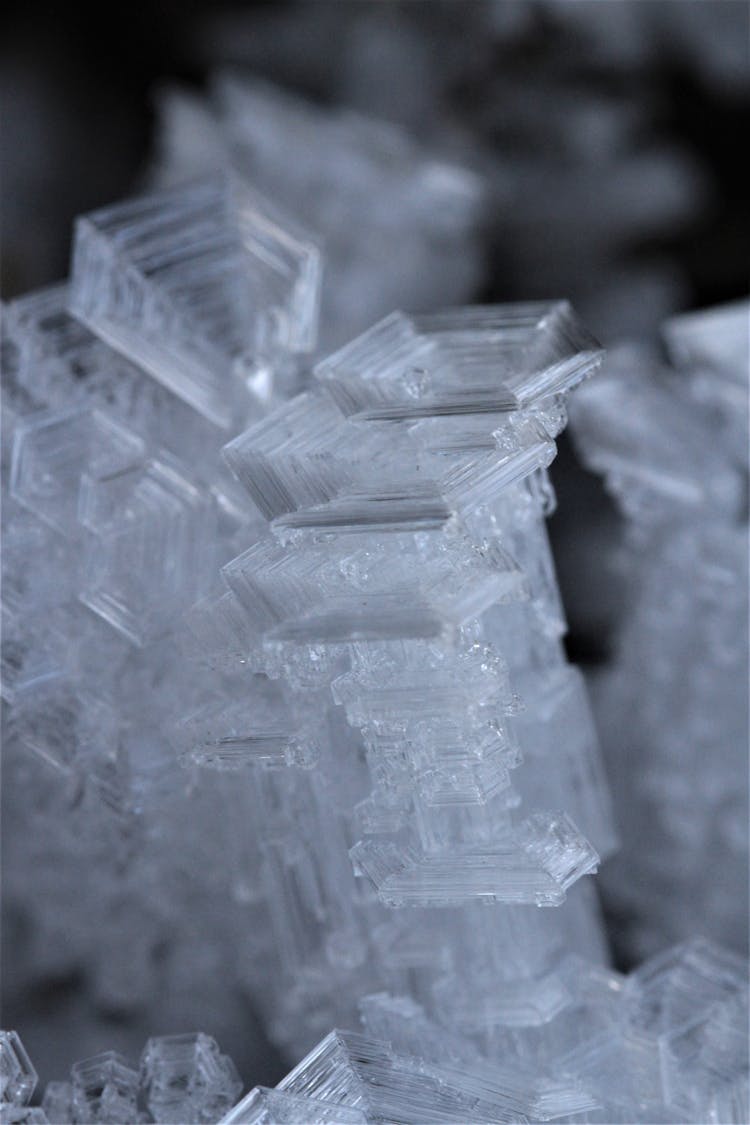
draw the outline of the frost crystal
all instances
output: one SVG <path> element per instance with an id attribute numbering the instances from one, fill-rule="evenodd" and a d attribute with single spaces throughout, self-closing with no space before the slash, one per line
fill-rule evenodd
<path id="1" fill-rule="evenodd" d="M 273 368 L 288 355 L 310 351 L 315 343 L 321 255 L 313 242 L 271 204 L 234 177 L 200 182 L 188 188 L 148 196 L 92 214 L 78 221 L 71 281 L 71 308 L 85 324 L 209 419 L 224 426 L 242 416 L 245 395 L 250 392 L 262 401 L 268 396 Z"/>
<path id="2" fill-rule="evenodd" d="M 3 315 L 3 618 L 4 784 L 12 791 L 4 892 L 29 939 L 12 944 L 19 989 L 82 973 L 97 1010 L 119 1019 L 139 1012 L 161 1028 L 189 1028 L 251 999 L 274 1042 L 301 1061 L 275 1089 L 257 1085 L 244 1099 L 235 1065 L 203 1031 L 149 1038 L 138 1067 L 113 1050 L 80 1060 L 31 1107 L 36 1075 L 15 1031 L 0 1034 L 0 1122 L 72 1125 L 510 1122 L 743 1122 L 747 1116 L 747 971 L 735 953 L 696 937 L 665 950 L 666 938 L 684 936 L 677 902 L 699 904 L 704 924 L 741 948 L 740 902 L 730 901 L 713 873 L 742 863 L 747 818 L 736 782 L 745 718 L 738 711 L 736 622 L 745 605 L 736 578 L 746 546 L 745 311 L 730 309 L 674 321 L 665 332 L 677 374 L 616 376 L 634 365 L 627 351 L 579 397 L 577 432 L 588 461 L 606 476 L 631 520 L 635 608 L 624 630 L 602 727 L 621 753 L 610 754 L 628 847 L 649 852 L 640 877 L 610 861 L 609 888 L 642 911 L 641 948 L 656 953 L 626 977 L 610 968 L 591 874 L 617 850 L 614 822 L 583 677 L 564 654 L 566 626 L 545 524 L 556 502 L 548 474 L 573 390 L 599 368 L 603 353 L 565 301 L 436 309 L 472 290 L 481 189 L 474 174 L 448 165 L 392 129 L 297 104 L 268 88 L 220 76 L 207 103 L 170 96 L 158 190 L 78 220 L 71 282 L 12 301 Z"/>

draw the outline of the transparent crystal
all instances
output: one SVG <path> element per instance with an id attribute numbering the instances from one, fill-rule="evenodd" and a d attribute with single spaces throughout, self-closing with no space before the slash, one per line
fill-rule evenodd
<path id="1" fill-rule="evenodd" d="M 91 214 L 77 222 L 70 297 L 73 313 L 112 346 L 143 367 L 207 418 L 224 427 L 248 410 L 248 395 L 261 403 L 268 400 L 272 370 L 281 357 L 308 351 L 314 346 L 321 258 L 314 243 L 274 207 L 237 178 L 208 179 L 185 188 L 144 197 Z"/>
<path id="2" fill-rule="evenodd" d="M 136 1115 L 136 1102 L 138 1090 L 138 1071 L 132 1068 L 124 1057 L 113 1051 L 107 1051 L 74 1064 L 71 1070 L 73 1112 L 77 1121 L 94 1125 L 128 1125 Z"/>
<path id="3" fill-rule="evenodd" d="M 141 1060 L 141 1080 L 145 1089 L 147 1105 L 155 1121 L 177 1125 L 188 1120 L 192 1122 L 216 1122 L 235 1101 L 242 1089 L 242 1084 L 230 1059 L 220 1053 L 218 1046 L 212 1038 L 202 1033 L 151 1038 L 145 1046 Z"/>
<path id="4" fill-rule="evenodd" d="M 1 1031 L 0 1036 L 0 1103 L 18 1106 L 26 1106 L 31 1099 L 37 1083 L 37 1075 L 16 1031 Z"/>

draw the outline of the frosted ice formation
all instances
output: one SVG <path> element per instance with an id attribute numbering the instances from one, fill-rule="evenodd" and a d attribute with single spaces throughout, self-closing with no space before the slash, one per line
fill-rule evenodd
<path id="1" fill-rule="evenodd" d="M 272 85 L 224 71 L 214 76 L 207 98 L 168 88 L 158 99 L 159 128 L 156 183 L 172 185 L 217 168 L 232 167 L 312 229 L 324 248 L 326 279 L 322 294 L 320 333 L 322 351 L 338 346 L 396 307 L 425 310 L 471 298 L 479 282 L 481 258 L 477 229 L 482 218 L 482 184 L 477 174 L 426 149 L 398 127 L 348 111 L 320 108 Z"/>
<path id="2" fill-rule="evenodd" d="M 202 1033 L 150 1039 L 145 1046 L 138 1069 L 112 1050 L 74 1064 L 69 1082 L 49 1082 L 40 1109 L 28 1110 L 31 1087 L 3 1102 L 2 1121 L 75 1125 L 98 1122 L 217 1123 L 221 1125 L 359 1125 L 392 1122 L 404 1125 L 547 1122 L 629 1123 L 656 1122 L 744 1125 L 748 1109 L 748 987 L 746 962 L 706 939 L 694 939 L 656 955 L 626 977 L 572 954 L 564 962 L 565 1013 L 562 1019 L 540 1026 L 506 1029 L 489 1047 L 480 1048 L 463 1034 L 430 1018 L 412 997 L 384 992 L 362 996 L 356 1030 L 333 1030 L 325 1036 L 274 1089 L 258 1085 L 237 1102 L 242 1087 L 230 1060 L 221 1054 L 215 1041 Z M 14 1037 L 15 1058 L 24 1052 L 14 1034 L 3 1033 L 3 1042 Z"/>
<path id="3" fill-rule="evenodd" d="M 362 1031 L 332 1031 L 272 1090 L 256 1087 L 222 1119 L 222 1125 L 271 1125 L 278 1122 L 449 1122 L 602 1122 L 742 1123 L 748 1119 L 748 996 L 746 963 L 720 947 L 698 938 L 652 958 L 627 977 L 571 956 L 566 964 L 567 1017 L 556 1026 L 508 1030 L 496 1043 L 492 1061 L 456 1032 L 431 1021 L 413 999 L 381 993 L 364 997 L 361 1004 Z"/>
<path id="4" fill-rule="evenodd" d="M 167 1125 L 214 1125 L 236 1101 L 243 1088 L 231 1059 L 221 1053 L 215 1040 L 201 1032 L 150 1039 L 144 1047 L 139 1065 L 135 1066 L 116 1051 L 107 1051 L 74 1063 L 68 1081 L 52 1081 L 47 1084 L 40 1108 L 27 1106 L 37 1075 L 23 1095 L 11 1082 L 0 1094 L 0 1121 L 13 1125 L 132 1125 L 152 1122 Z M 15 1032 L 1 1032 L 4 1051 L 6 1042 L 12 1040 L 15 1053 L 26 1056 Z"/>
<path id="5" fill-rule="evenodd" d="M 471 283 L 478 196 L 474 177 L 431 160 L 398 134 L 312 111 L 309 120 L 277 94 L 226 79 L 218 84 L 217 176 L 116 205 L 79 221 L 71 282 L 12 302 L 3 315 L 3 617 L 4 783 L 13 788 L 4 894 L 21 919 L 13 949 L 20 988 L 85 970 L 86 997 L 110 1015 L 168 1009 L 172 1026 L 192 1027 L 251 998 L 272 1039 L 304 1061 L 274 1090 L 259 1086 L 244 1099 L 234 1066 L 205 1033 L 150 1038 L 138 1066 L 112 1050 L 75 1062 L 68 1081 L 48 1084 L 41 1108 L 29 1106 L 36 1076 L 15 1033 L 0 1038 L 1 1120 L 69 1123 L 308 1122 L 732 1121 L 746 1113 L 744 968 L 735 956 L 698 940 L 661 955 L 624 979 L 610 969 L 591 875 L 617 844 L 583 679 L 564 654 L 564 618 L 544 521 L 555 504 L 548 475 L 571 391 L 598 368 L 603 353 L 564 301 L 432 311 Z M 680 439 L 695 455 L 685 473 L 646 415 L 634 432 L 661 452 L 655 470 L 641 451 L 628 497 L 653 534 L 666 499 L 706 513 L 717 540 L 741 524 L 743 450 L 733 352 L 692 320 L 669 337 L 688 365 L 686 410 L 673 412 Z M 391 276 L 430 311 L 392 313 L 303 372 L 315 345 L 322 234 L 333 267 L 323 292 L 324 337 L 339 344 L 392 305 Z M 698 438 L 715 371 L 724 444 L 715 464 Z M 297 137 L 298 178 L 279 164 L 270 136 Z M 700 780 L 724 811 L 735 798 L 706 769 Z M 725 617 L 704 643 L 730 664 Z M 705 563 L 707 581 L 732 586 L 729 567 Z M 686 676 L 704 709 L 710 685 Z M 722 818 L 721 830 L 741 840 L 737 819 Z M 612 464 L 628 463 L 621 440 Z M 663 802 L 681 831 L 680 809 Z"/>
<path id="6" fill-rule="evenodd" d="M 195 651 L 213 670 L 215 695 L 176 724 L 173 736 L 185 762 L 233 771 L 234 846 L 261 868 L 261 885 L 251 889 L 241 873 L 234 893 L 253 902 L 255 964 L 248 963 L 248 982 L 281 1041 L 303 1047 L 327 1025 L 349 1022 L 362 989 L 393 988 L 404 973 L 415 975 L 416 999 L 480 1038 L 505 1025 L 544 1023 L 564 1007 L 558 971 L 566 949 L 585 948 L 594 959 L 604 959 L 595 901 L 582 885 L 557 919 L 528 907 L 555 905 L 616 846 L 581 676 L 565 659 L 561 641 L 565 626 L 543 521 L 554 500 L 545 470 L 555 455 L 554 437 L 565 423 L 564 395 L 599 364 L 601 352 L 563 302 L 460 310 L 412 317 L 395 313 L 316 366 L 316 387 L 281 406 L 226 446 L 224 458 L 267 520 L 268 531 L 221 570 L 225 585 L 191 612 Z M 227 695 L 226 674 L 247 677 L 242 700 Z M 278 982 L 260 968 L 267 956 L 277 966 Z"/>
<path id="7" fill-rule="evenodd" d="M 672 367 L 642 349 L 627 346 L 613 353 L 603 374 L 583 390 L 573 406 L 573 433 L 585 463 L 602 475 L 628 520 L 621 564 L 629 579 L 629 593 L 614 664 L 598 678 L 594 698 L 623 830 L 623 851 L 604 874 L 603 882 L 619 913 L 635 918 L 630 946 L 642 955 L 693 933 L 697 916 L 705 933 L 743 952 L 747 950 L 747 855 L 748 851 L 747 754 L 748 740 L 747 553 L 748 391 L 750 307 L 746 302 L 678 317 L 667 323 L 664 334 Z"/>

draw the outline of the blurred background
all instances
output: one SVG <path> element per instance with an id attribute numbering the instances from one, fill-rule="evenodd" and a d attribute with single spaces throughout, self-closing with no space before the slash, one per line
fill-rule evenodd
<path id="1" fill-rule="evenodd" d="M 748 7 L 743 0 L 414 0 L 404 3 L 364 0 L 226 4 L 210 0 L 98 6 L 69 3 L 62 9 L 30 0 L 4 5 L 1 54 L 3 93 L 3 296 L 7 298 L 65 275 L 73 216 L 134 191 L 142 181 L 154 153 L 156 92 L 167 82 L 200 89 L 211 72 L 227 64 L 242 67 L 322 103 L 344 105 L 399 123 L 443 149 L 479 151 L 498 186 L 497 215 L 482 297 L 501 300 L 564 292 L 603 335 L 655 325 L 665 311 L 714 303 L 745 292 L 747 285 L 747 183 L 741 157 L 748 113 Z"/>
<path id="2" fill-rule="evenodd" d="M 62 279 L 66 272 L 74 216 L 137 191 L 153 181 L 163 138 L 159 110 L 167 86 L 201 92 L 212 73 L 228 66 L 268 80 L 323 106 L 343 106 L 402 126 L 438 153 L 478 170 L 487 185 L 489 203 L 477 299 L 488 302 L 567 296 L 603 343 L 655 337 L 660 322 L 675 312 L 717 304 L 747 294 L 750 232 L 746 162 L 750 84 L 748 41 L 750 10 L 744 0 L 354 0 L 228 4 L 215 0 L 163 0 L 146 5 L 48 5 L 30 0 L 4 5 L 0 46 L 3 115 L 2 298 Z M 564 438 L 553 474 L 560 504 L 550 528 L 570 624 L 569 656 L 589 669 L 607 659 L 618 610 L 615 572 L 606 564 L 622 528 L 599 480 L 583 472 Z M 18 1026 L 45 1079 L 60 1076 L 70 1061 L 108 1045 L 137 1050 L 147 1034 L 160 1029 L 84 1009 L 76 981 L 63 981 L 32 996 L 14 992 L 6 964 L 4 1026 Z M 246 1079 L 272 1084 L 284 1067 L 239 997 L 222 1027 L 207 1027 L 235 1059 Z M 618 940 L 618 918 L 609 918 L 617 962 L 628 968 L 628 944 Z"/>

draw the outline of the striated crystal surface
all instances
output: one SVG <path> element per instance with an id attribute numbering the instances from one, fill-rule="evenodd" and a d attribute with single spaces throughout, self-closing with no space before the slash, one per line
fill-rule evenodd
<path id="1" fill-rule="evenodd" d="M 248 393 L 263 403 L 269 396 L 272 370 L 284 356 L 308 352 L 315 344 L 321 256 L 314 242 L 266 200 L 237 178 L 225 177 L 198 182 L 191 186 L 143 197 L 92 214 L 78 221 L 71 279 L 71 310 L 93 331 L 163 383 L 210 420 L 227 427 L 243 410 Z"/>
<path id="2" fill-rule="evenodd" d="M 544 1022 L 562 1010 L 564 952 L 580 943 L 597 949 L 595 900 L 578 884 L 616 844 L 582 680 L 566 661 L 559 639 L 566 630 L 544 525 L 552 500 L 546 472 L 565 421 L 564 395 L 598 366 L 602 353 L 564 301 L 410 317 L 396 313 L 315 367 L 316 385 L 277 408 L 225 446 L 224 459 L 265 518 L 265 533 L 221 569 L 225 591 L 202 602 L 191 615 L 192 648 L 225 682 L 251 669 L 255 680 L 246 706 L 216 697 L 181 723 L 173 735 L 185 760 L 224 770 L 252 769 L 243 785 L 260 830 L 256 838 L 273 948 L 285 987 L 257 990 L 283 1040 L 304 1046 L 329 1021 L 350 1022 L 353 973 L 374 989 L 392 986 L 399 973 L 417 974 L 416 998 L 442 1020 L 475 1010 L 474 1035 L 494 1034 L 507 1024 Z M 534 905 L 559 906 L 575 890 L 559 917 L 529 911 Z"/>
<path id="3" fill-rule="evenodd" d="M 366 1125 L 368 1119 L 360 1109 L 307 1097 L 295 1095 L 264 1087 L 256 1087 L 223 1118 L 221 1125 Z"/>

